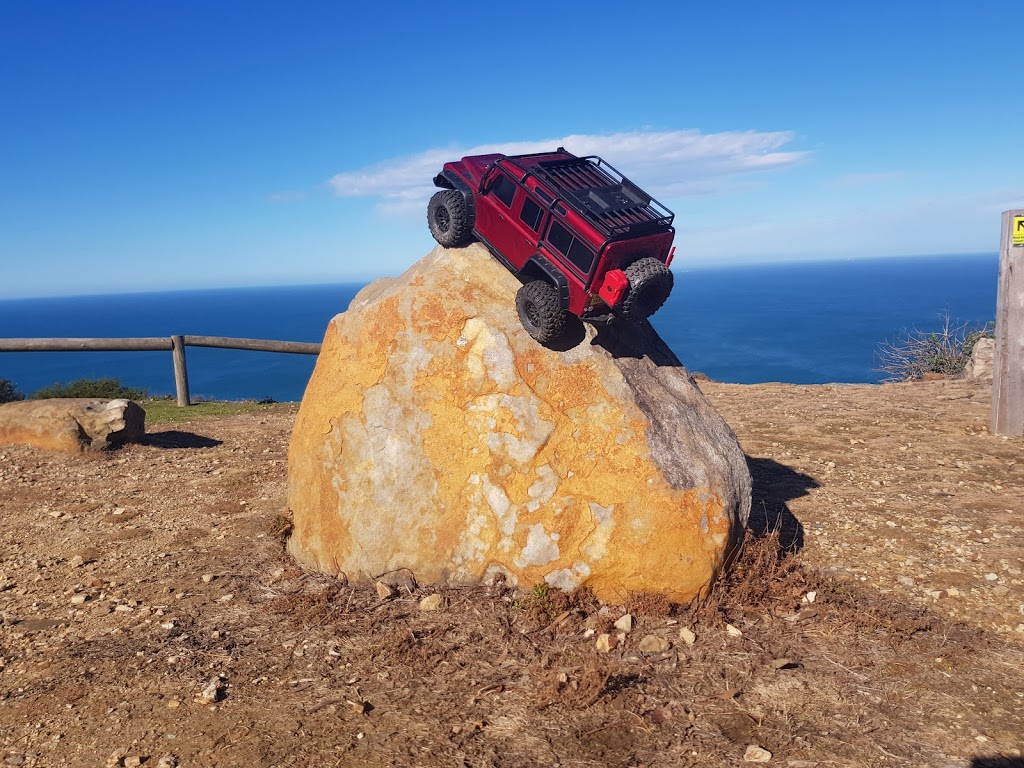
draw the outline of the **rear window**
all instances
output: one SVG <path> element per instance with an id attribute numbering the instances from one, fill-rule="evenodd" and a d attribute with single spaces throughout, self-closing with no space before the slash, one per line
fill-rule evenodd
<path id="1" fill-rule="evenodd" d="M 550 245 L 562 254 L 584 274 L 588 274 L 593 263 L 595 254 L 588 246 L 558 221 L 552 221 L 548 231 L 547 239 Z"/>

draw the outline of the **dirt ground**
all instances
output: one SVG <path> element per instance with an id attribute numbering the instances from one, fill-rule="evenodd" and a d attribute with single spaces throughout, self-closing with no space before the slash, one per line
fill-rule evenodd
<path id="1" fill-rule="evenodd" d="M 782 766 L 936 766 L 1021 768 L 1024 739 L 1024 440 L 989 436 L 987 386 L 941 381 L 880 386 L 700 385 L 740 436 L 756 483 L 749 545 L 705 605 L 673 608 L 642 594 L 624 606 L 598 606 L 584 593 L 513 592 L 501 586 L 442 590 L 439 611 L 420 610 L 419 600 L 437 591 L 425 586 L 383 601 L 372 585 L 347 586 L 297 569 L 283 551 L 286 449 L 295 406 L 153 426 L 145 444 L 81 459 L 17 447 L 0 449 L 0 766 L 588 766 L 715 766 L 760 761 Z M 598 652 L 594 639 L 628 611 L 635 625 L 609 653 Z"/>

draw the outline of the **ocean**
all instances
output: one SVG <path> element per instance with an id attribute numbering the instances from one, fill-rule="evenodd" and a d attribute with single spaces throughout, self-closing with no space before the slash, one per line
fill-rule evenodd
<path id="1" fill-rule="evenodd" d="M 998 259 L 995 254 L 751 265 L 693 269 L 675 264 L 676 286 L 667 303 L 651 321 L 685 366 L 719 381 L 741 383 L 776 381 L 803 384 L 834 382 L 871 383 L 879 381 L 876 354 L 879 343 L 908 329 L 937 330 L 946 312 L 957 321 L 982 325 L 995 317 Z M 210 335 L 320 342 L 329 319 L 345 309 L 362 284 L 294 286 L 0 301 L 0 337 L 97 337 Z M 188 347 L 187 356 L 192 398 L 300 400 L 313 367 L 314 356 L 211 349 Z M 79 378 L 118 377 L 125 385 L 146 388 L 152 394 L 172 394 L 175 389 L 169 352 L 0 352 L 0 379 L 8 379 L 26 394 L 47 385 Z"/>

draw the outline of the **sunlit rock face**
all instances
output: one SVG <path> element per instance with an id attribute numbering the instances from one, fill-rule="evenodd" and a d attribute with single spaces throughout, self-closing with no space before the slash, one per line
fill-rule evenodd
<path id="1" fill-rule="evenodd" d="M 587 584 L 603 601 L 620 601 L 629 592 L 659 592 L 678 602 L 691 599 L 712 579 L 741 535 L 750 507 L 750 475 L 733 432 L 690 380 L 688 374 L 649 325 L 584 326 L 563 351 L 542 347 L 523 331 L 514 308 L 519 281 L 479 246 L 455 250 L 436 249 L 398 278 L 377 281 L 360 292 L 347 311 L 332 319 L 297 417 L 290 447 L 288 504 L 295 522 L 288 550 L 306 567 L 355 580 L 374 578 L 399 568 L 411 569 L 420 583 L 476 584 L 501 574 L 512 584 L 527 587 L 542 582 L 565 590 Z"/>

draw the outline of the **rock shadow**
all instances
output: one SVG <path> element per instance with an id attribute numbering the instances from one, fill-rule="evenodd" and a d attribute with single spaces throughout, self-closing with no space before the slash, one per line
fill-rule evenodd
<path id="1" fill-rule="evenodd" d="M 549 342 L 543 343 L 543 346 L 553 351 L 564 352 L 576 347 L 585 339 L 586 333 L 583 322 L 574 316 L 569 316 L 567 324 L 564 333 L 557 338 Z"/>
<path id="2" fill-rule="evenodd" d="M 781 548 L 787 551 L 798 551 L 804 547 L 804 530 L 802 525 L 789 509 L 788 501 L 808 495 L 810 489 L 819 487 L 819 483 L 809 476 L 768 458 L 755 458 L 746 456 L 747 464 L 752 480 L 752 505 L 747 527 L 757 536 L 761 537 L 778 533 Z"/>
<path id="3" fill-rule="evenodd" d="M 682 363 L 656 332 L 649 321 L 633 323 L 612 315 L 609 319 L 591 321 L 597 332 L 590 344 L 602 347 L 616 359 L 623 358 L 641 359 L 647 357 L 658 367 L 682 367 Z"/>
<path id="4" fill-rule="evenodd" d="M 193 433 L 174 430 L 159 432 L 147 433 L 136 442 L 140 444 L 163 449 L 200 448 L 211 448 L 221 445 L 223 441 Z"/>

